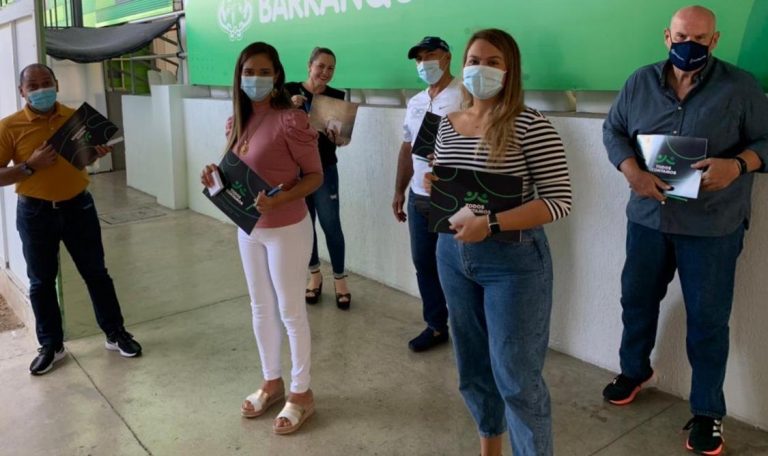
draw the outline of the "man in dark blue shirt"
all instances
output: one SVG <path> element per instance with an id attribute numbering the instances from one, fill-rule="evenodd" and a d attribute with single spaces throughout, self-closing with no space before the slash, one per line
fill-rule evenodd
<path id="1" fill-rule="evenodd" d="M 687 311 L 687 350 L 692 369 L 690 401 L 693 418 L 685 427 L 691 431 L 685 446 L 690 450 L 710 455 L 720 454 L 723 446 L 721 420 L 726 412 L 723 388 L 729 343 L 729 327 L 736 263 L 749 222 L 754 172 L 765 172 L 768 161 L 768 100 L 753 75 L 711 56 L 719 40 L 714 13 L 705 8 L 693 6 L 681 9 L 673 17 L 665 36 L 670 59 L 639 69 L 629 78 L 611 109 L 603 127 L 604 141 L 610 161 L 623 173 L 631 189 L 627 212 L 628 221 L 625 265 L 622 275 L 622 317 L 624 328 L 620 349 L 621 373 L 603 391 L 604 397 L 613 404 L 624 405 L 632 402 L 643 384 L 653 377 L 650 355 L 655 343 L 660 303 L 677 269 Z M 637 142 L 638 134 L 657 134 L 707 139 L 707 157 L 692 166 L 703 171 L 699 196 L 691 200 L 668 199 L 664 192 L 673 187 L 646 170 Z"/>

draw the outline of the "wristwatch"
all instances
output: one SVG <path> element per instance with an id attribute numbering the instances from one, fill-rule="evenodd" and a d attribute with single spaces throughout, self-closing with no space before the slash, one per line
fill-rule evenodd
<path id="1" fill-rule="evenodd" d="M 30 166 L 29 166 L 27 162 L 23 162 L 20 167 L 22 171 L 25 175 L 30 176 L 34 174 L 35 170 Z"/>
<path id="2" fill-rule="evenodd" d="M 746 162 L 743 158 L 737 156 L 733 158 L 737 161 L 739 168 L 739 174 L 742 175 L 746 174 L 748 171 L 748 166 Z"/>
<path id="3" fill-rule="evenodd" d="M 488 226 L 492 236 L 501 232 L 501 228 L 495 212 L 491 212 L 487 215 L 488 221 Z"/>

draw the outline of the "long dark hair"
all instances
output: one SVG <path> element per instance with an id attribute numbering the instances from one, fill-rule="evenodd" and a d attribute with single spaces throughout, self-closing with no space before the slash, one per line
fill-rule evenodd
<path id="1" fill-rule="evenodd" d="M 233 124 L 225 152 L 231 150 L 237 141 L 241 138 L 253 110 L 250 99 L 240 88 L 241 72 L 246 61 L 255 55 L 262 54 L 266 55 L 272 63 L 276 74 L 276 79 L 270 100 L 270 106 L 275 109 L 289 109 L 293 108 L 289 95 L 285 88 L 285 72 L 277 51 L 273 46 L 263 42 L 255 42 L 250 44 L 242 50 L 236 62 L 233 77 Z"/>

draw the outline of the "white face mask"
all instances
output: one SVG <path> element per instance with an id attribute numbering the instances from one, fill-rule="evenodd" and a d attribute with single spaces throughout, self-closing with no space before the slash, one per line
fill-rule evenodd
<path id="1" fill-rule="evenodd" d="M 492 67 L 481 65 L 464 67 L 463 72 L 463 83 L 466 89 L 475 97 L 482 100 L 489 99 L 495 96 L 502 90 L 504 78 L 506 72 Z"/>
<path id="2" fill-rule="evenodd" d="M 417 66 L 418 75 L 423 81 L 430 85 L 437 83 L 443 76 L 444 72 L 440 67 L 440 60 L 421 61 Z"/>
<path id="3" fill-rule="evenodd" d="M 274 87 L 274 81 L 272 77 L 254 76 L 241 76 L 241 90 L 253 101 L 262 101 L 270 94 Z"/>

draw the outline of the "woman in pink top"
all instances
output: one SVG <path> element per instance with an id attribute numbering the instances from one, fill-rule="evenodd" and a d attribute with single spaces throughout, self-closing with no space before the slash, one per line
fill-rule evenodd
<path id="1" fill-rule="evenodd" d="M 286 397 L 281 370 L 281 325 L 285 326 L 288 335 L 292 362 L 290 391 L 285 406 L 273 423 L 274 433 L 285 434 L 295 432 L 314 411 L 313 395 L 310 389 L 310 334 L 302 286 L 305 276 L 305 269 L 311 253 L 313 233 L 305 198 L 321 185 L 323 178 L 317 143 L 317 133 L 309 126 L 307 114 L 294 108 L 284 87 L 285 73 L 276 50 L 267 43 L 257 42 L 246 47 L 238 57 L 234 73 L 233 120 L 226 150 L 234 150 L 247 165 L 273 187 L 282 184 L 282 191 L 270 197 L 261 191 L 254 202 L 261 216 L 251 234 L 238 229 L 238 243 L 251 301 L 254 331 L 261 359 L 264 379 L 260 389 L 246 398 L 241 407 L 242 415 L 249 418 L 260 416 L 271 406 Z M 210 164 L 202 171 L 201 180 L 206 187 L 212 185 L 211 173 L 218 172 L 216 165 Z"/>

